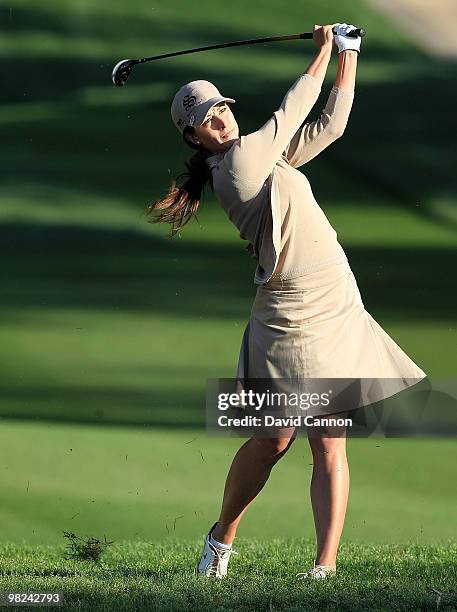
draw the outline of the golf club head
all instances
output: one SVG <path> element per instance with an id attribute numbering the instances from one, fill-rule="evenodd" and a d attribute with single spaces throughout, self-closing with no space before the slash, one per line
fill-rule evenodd
<path id="1" fill-rule="evenodd" d="M 115 86 L 119 87 L 124 85 L 130 74 L 135 64 L 138 63 L 137 60 L 126 59 L 118 62 L 113 69 L 112 74 L 112 80 Z"/>

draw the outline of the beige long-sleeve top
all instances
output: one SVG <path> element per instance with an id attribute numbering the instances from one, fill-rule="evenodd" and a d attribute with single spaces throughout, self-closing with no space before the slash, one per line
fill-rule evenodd
<path id="1" fill-rule="evenodd" d="M 214 193 L 230 219 L 239 230 L 241 238 L 249 241 L 248 250 L 258 261 L 254 282 L 261 285 L 272 279 L 294 278 L 345 261 L 347 257 L 337 239 L 337 235 L 314 197 L 308 180 L 297 168 L 311 160 L 344 132 L 353 102 L 353 94 L 334 87 L 318 120 L 308 123 L 303 123 L 320 94 L 320 84 L 311 75 L 302 74 L 287 92 L 279 108 L 259 130 L 237 139 L 227 152 L 209 157 L 206 161 L 211 169 Z"/>

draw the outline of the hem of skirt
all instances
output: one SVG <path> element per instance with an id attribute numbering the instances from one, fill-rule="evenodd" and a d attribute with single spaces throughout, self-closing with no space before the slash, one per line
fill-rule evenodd
<path id="1" fill-rule="evenodd" d="M 382 397 L 374 398 L 373 399 L 367 398 L 362 404 L 353 410 L 356 410 L 368 407 L 383 401 L 394 398 L 401 393 L 423 381 L 428 378 L 427 374 L 421 370 L 423 375 L 419 377 L 414 376 L 408 377 L 403 377 L 403 382 L 402 387 L 392 392 L 388 392 L 387 394 L 381 393 Z M 382 380 L 382 378 L 378 378 L 378 380 Z"/>

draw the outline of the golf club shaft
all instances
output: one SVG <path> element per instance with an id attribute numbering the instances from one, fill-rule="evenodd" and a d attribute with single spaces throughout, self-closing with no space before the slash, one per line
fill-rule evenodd
<path id="1" fill-rule="evenodd" d="M 136 63 L 142 63 L 150 61 L 162 59 L 170 57 L 204 51 L 230 47 L 279 41 L 302 39 L 313 39 L 313 32 L 306 32 L 300 34 L 279 36 L 260 38 L 221 44 L 208 46 L 187 50 L 143 58 L 136 60 Z M 365 36 L 365 31 L 358 27 L 354 32 L 353 36 Z"/>

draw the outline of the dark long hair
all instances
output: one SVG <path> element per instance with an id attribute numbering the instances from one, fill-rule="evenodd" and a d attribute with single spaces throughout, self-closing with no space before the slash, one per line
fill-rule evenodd
<path id="1" fill-rule="evenodd" d="M 184 142 L 192 148 L 198 151 L 184 163 L 187 170 L 176 177 L 170 186 L 167 194 L 162 198 L 149 204 L 147 212 L 149 223 L 168 223 L 172 225 L 169 236 L 171 238 L 195 216 L 199 207 L 205 185 L 209 182 L 212 190 L 213 188 L 210 170 L 205 160 L 215 153 L 208 152 L 201 146 L 188 141 L 185 137 L 186 133 L 193 134 L 195 129 L 191 126 L 186 126 L 183 135 Z"/>

